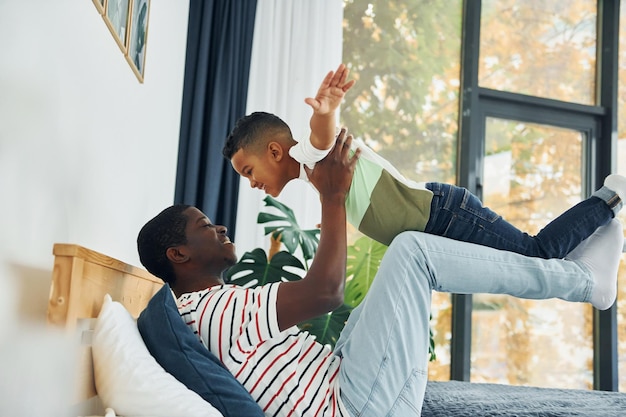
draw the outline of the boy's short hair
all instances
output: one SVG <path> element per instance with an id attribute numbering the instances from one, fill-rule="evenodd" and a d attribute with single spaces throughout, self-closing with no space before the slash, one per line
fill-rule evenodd
<path id="1" fill-rule="evenodd" d="M 140 261 L 149 272 L 160 278 L 171 286 L 175 283 L 176 277 L 172 266 L 166 254 L 167 249 L 176 246 L 186 244 L 187 240 L 185 231 L 188 219 L 184 213 L 191 205 L 178 204 L 166 208 L 142 227 L 137 238 L 137 245 Z"/>
<path id="2" fill-rule="evenodd" d="M 239 119 L 227 139 L 223 148 L 222 153 L 224 157 L 230 160 L 239 149 L 246 149 L 255 152 L 260 150 L 266 142 L 263 139 L 287 137 L 288 140 L 293 140 L 290 128 L 284 121 L 274 114 L 263 112 L 255 112 Z"/>

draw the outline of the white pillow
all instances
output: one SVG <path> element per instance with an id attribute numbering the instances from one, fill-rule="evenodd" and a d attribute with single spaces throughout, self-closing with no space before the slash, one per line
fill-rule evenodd
<path id="1" fill-rule="evenodd" d="M 94 330 L 92 349 L 96 389 L 105 407 L 111 407 L 119 415 L 126 417 L 224 417 L 219 411 L 164 370 L 149 353 L 138 330 L 136 322 L 123 305 L 113 301 L 107 293 Z"/>

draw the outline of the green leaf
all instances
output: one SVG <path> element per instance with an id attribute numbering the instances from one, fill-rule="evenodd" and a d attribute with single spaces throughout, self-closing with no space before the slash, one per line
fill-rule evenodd
<path id="1" fill-rule="evenodd" d="M 364 236 L 356 241 L 353 245 L 348 246 L 347 264 L 346 273 L 347 279 L 346 288 L 344 294 L 344 302 L 348 305 L 355 307 L 359 305 L 367 293 L 374 279 L 387 248 L 388 247 L 368 237 Z"/>
<path id="2" fill-rule="evenodd" d="M 434 335 L 431 327 L 430 326 L 429 331 L 429 350 L 428 348 L 429 361 L 435 361 L 437 358 L 435 348 L 435 344 Z M 432 320 L 432 313 L 429 318 L 429 321 Z"/>
<path id="3" fill-rule="evenodd" d="M 319 239 L 320 229 L 312 229 L 310 230 L 303 230 L 300 241 L 300 245 L 303 255 L 304 259 L 308 260 L 313 258 L 316 252 L 319 243 Z"/>
<path id="4" fill-rule="evenodd" d="M 258 214 L 257 221 L 259 224 L 274 221 L 290 221 L 289 217 L 277 215 L 275 214 L 262 212 Z M 266 199 L 268 198 L 267 196 Z"/>
<path id="5" fill-rule="evenodd" d="M 293 255 L 299 244 L 306 261 L 312 259 L 319 243 L 319 230 L 302 230 L 298 225 L 292 210 L 283 204 L 268 196 L 264 199 L 267 206 L 275 207 L 285 215 L 281 216 L 269 213 L 259 213 L 258 223 L 273 222 L 283 222 L 287 224 L 265 227 L 266 235 L 272 233 L 281 235 L 281 241 L 289 250 L 277 252 L 268 263 L 266 252 L 261 247 L 245 253 L 239 261 L 225 273 L 225 281 L 244 287 L 253 287 L 281 281 L 294 281 L 302 279 L 306 271 L 302 262 Z M 363 300 L 371 285 L 386 251 L 388 247 L 364 236 L 348 247 L 346 275 L 348 279 L 344 295 L 344 304 L 332 312 L 317 317 L 299 324 L 299 328 L 315 336 L 318 342 L 334 347 L 352 310 Z M 435 345 L 433 335 L 431 330 L 429 344 L 429 358 L 432 362 L 435 358 Z"/>
<path id="6" fill-rule="evenodd" d="M 273 207 L 280 211 L 282 213 L 288 218 L 291 223 L 297 223 L 293 210 L 284 204 L 275 199 L 268 195 L 264 199 L 266 206 Z M 263 215 L 271 216 L 270 214 L 264 213 L 259 213 L 259 223 L 262 223 L 260 219 Z"/>
<path id="7" fill-rule="evenodd" d="M 333 349 L 339 337 L 352 310 L 350 306 L 344 304 L 332 312 L 317 317 L 299 324 L 299 328 L 304 331 L 306 331 L 315 336 L 317 341 L 322 344 L 329 344 Z"/>
<path id="8" fill-rule="evenodd" d="M 259 247 L 250 252 L 246 252 L 241 258 L 239 262 L 226 271 L 225 276 L 225 281 L 231 283 L 245 287 L 254 287 L 276 282 L 285 281 L 296 281 L 301 279 L 305 269 L 301 261 L 286 251 L 282 251 L 275 254 L 269 263 L 267 260 L 267 255 L 265 251 Z M 290 268 L 302 271 L 302 275 L 292 272 L 285 268 Z"/>
<path id="9" fill-rule="evenodd" d="M 267 223 L 279 223 L 265 226 L 265 234 L 267 235 L 271 233 L 275 238 L 280 236 L 280 240 L 285 246 L 288 252 L 293 255 L 300 246 L 303 258 L 305 262 L 312 259 L 319 243 L 319 229 L 304 230 L 300 228 L 293 212 L 290 208 L 269 196 L 264 199 L 266 206 L 274 208 L 282 213 L 282 215 L 260 212 L 256 221 L 260 224 Z"/>

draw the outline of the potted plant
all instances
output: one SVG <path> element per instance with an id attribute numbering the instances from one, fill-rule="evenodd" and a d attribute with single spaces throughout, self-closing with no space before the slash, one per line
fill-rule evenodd
<path id="1" fill-rule="evenodd" d="M 298 280 L 303 278 L 313 259 L 319 243 L 319 229 L 302 230 L 292 210 L 270 196 L 264 198 L 265 206 L 271 208 L 273 212 L 260 212 L 257 219 L 258 224 L 265 224 L 265 235 L 270 235 L 271 246 L 267 254 L 263 248 L 256 248 L 244 254 L 238 262 L 225 273 L 225 280 L 245 287 L 253 287 L 273 282 Z M 388 247 L 363 235 L 347 248 L 346 286 L 343 305 L 331 312 L 299 324 L 299 328 L 313 334 L 320 343 L 334 346 L 352 310 L 359 305 L 369 290 L 387 248 Z M 431 333 L 430 344 L 430 360 L 434 360 L 434 343 Z M 298 249 L 303 260 L 298 259 L 295 255 Z M 281 250 L 284 245 L 285 250 Z"/>

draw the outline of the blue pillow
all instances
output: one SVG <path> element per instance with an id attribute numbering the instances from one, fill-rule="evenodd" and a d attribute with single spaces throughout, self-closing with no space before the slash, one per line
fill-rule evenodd
<path id="1" fill-rule="evenodd" d="M 165 284 L 153 297 L 137 319 L 137 324 L 142 337 L 149 351 L 162 367 L 190 389 L 198 394 L 222 413 L 224 417 L 256 416 L 263 417 L 264 413 L 248 392 L 225 367 L 218 358 L 204 347 L 180 316 L 169 286 Z"/>

